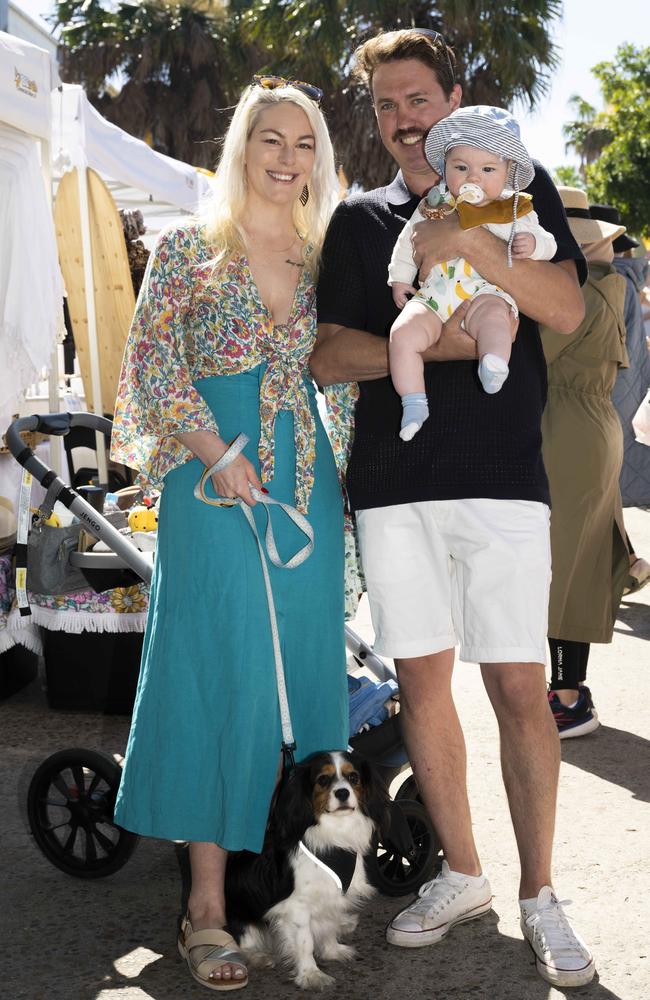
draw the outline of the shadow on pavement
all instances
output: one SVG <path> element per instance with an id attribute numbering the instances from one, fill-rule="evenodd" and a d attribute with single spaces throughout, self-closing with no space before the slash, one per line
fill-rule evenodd
<path id="1" fill-rule="evenodd" d="M 647 603 L 635 602 L 623 602 L 619 607 L 616 616 L 618 622 L 622 622 L 626 627 L 615 627 L 614 632 L 626 636 L 633 635 L 636 637 L 650 640 L 650 608 Z"/>
<path id="2" fill-rule="evenodd" d="M 208 994 L 192 980 L 175 947 L 175 930 L 180 907 L 181 881 L 174 851 L 165 843 L 145 842 L 127 867 L 109 879 L 90 883 L 68 878 L 30 857 L 29 868 L 38 870 L 42 887 L 26 906 L 26 898 L 6 900 L 16 915 L 22 949 L 33 958 L 23 969 L 17 961 L 4 977 L 5 995 L 26 1000 L 195 1000 Z M 569 996 L 599 1000 L 631 1000 L 613 992 L 597 981 L 579 990 L 553 989 L 536 974 L 531 952 L 523 940 L 499 934 L 499 916 L 495 911 L 479 921 L 456 928 L 448 938 L 433 948 L 407 950 L 389 947 L 384 941 L 384 924 L 401 905 L 401 900 L 378 897 L 363 913 L 356 941 L 357 957 L 347 965 L 327 965 L 338 986 L 324 995 L 343 1000 L 423 1000 L 546 1000 Z M 244 995 L 249 1000 L 281 1000 L 305 997 L 279 970 L 255 971 Z"/>
<path id="3" fill-rule="evenodd" d="M 561 745 L 563 761 L 589 772 L 604 780 L 628 789 L 637 800 L 650 801 L 650 741 L 632 733 L 602 725 L 591 735 L 578 739 L 563 740 Z"/>

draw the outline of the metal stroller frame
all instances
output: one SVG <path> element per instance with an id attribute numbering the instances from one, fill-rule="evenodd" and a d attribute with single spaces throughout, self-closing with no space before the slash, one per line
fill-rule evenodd
<path id="1" fill-rule="evenodd" d="M 121 765 L 109 754 L 84 748 L 68 748 L 49 756 L 37 769 L 30 784 L 27 803 L 30 828 L 39 848 L 58 869 L 80 878 L 97 878 L 112 874 L 127 862 L 140 837 L 113 824 L 113 811 L 121 774 Z M 85 500 L 38 458 L 21 437 L 21 430 L 60 436 L 77 427 L 110 434 L 112 421 L 91 413 L 59 413 L 24 417 L 12 422 L 6 433 L 7 446 L 17 461 L 44 487 L 113 551 L 109 552 L 71 552 L 70 564 L 80 569 L 90 585 L 104 590 L 123 585 L 130 571 L 149 584 L 153 570 L 153 556 L 141 552 Z M 367 859 L 369 878 L 382 893 L 397 896 L 411 893 L 432 876 L 439 861 L 440 843 L 420 798 L 412 774 L 400 786 L 390 806 L 390 827 L 378 839 L 375 854 Z M 398 713 L 380 725 L 352 737 L 351 745 L 378 766 L 387 786 L 408 766 L 395 766 L 391 759 L 403 747 Z M 397 678 L 393 670 L 346 624 L 345 631 L 346 644 L 357 665 L 369 671 L 379 681 Z"/>

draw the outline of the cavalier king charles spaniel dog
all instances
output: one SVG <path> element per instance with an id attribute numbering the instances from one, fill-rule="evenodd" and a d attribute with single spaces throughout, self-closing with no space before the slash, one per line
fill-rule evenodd
<path id="1" fill-rule="evenodd" d="M 336 981 L 317 966 L 316 957 L 324 962 L 350 960 L 355 950 L 339 938 L 355 930 L 360 906 L 375 893 L 366 876 L 364 856 L 373 850 L 373 833 L 384 822 L 388 801 L 386 788 L 367 761 L 354 752 L 326 752 L 315 754 L 285 773 L 274 798 L 262 854 L 241 852 L 229 855 L 226 877 L 226 901 L 228 925 L 250 965 L 273 966 L 279 961 L 288 965 L 294 982 L 303 989 L 323 989 Z"/>

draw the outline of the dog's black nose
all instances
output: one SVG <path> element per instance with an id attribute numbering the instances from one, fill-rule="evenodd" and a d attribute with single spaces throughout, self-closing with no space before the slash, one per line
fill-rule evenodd
<path id="1" fill-rule="evenodd" d="M 336 798 L 343 802 L 345 802 L 350 796 L 350 792 L 348 788 L 339 788 L 334 793 Z"/>

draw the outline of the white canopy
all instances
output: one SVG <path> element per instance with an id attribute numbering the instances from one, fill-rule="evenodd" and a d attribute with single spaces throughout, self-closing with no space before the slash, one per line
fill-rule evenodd
<path id="1" fill-rule="evenodd" d="M 88 166 L 110 179 L 146 192 L 156 200 L 191 211 L 196 209 L 201 199 L 209 194 L 210 186 L 208 178 L 193 167 L 153 150 L 143 141 L 135 138 L 102 117 L 90 103 L 81 86 L 64 84 L 52 94 L 53 112 L 53 131 L 52 148 L 55 166 L 62 171 L 66 166 L 79 167 Z"/>
<path id="2" fill-rule="evenodd" d="M 47 51 L 7 33 L 0 32 L 0 121 L 45 140 L 50 141 L 51 111 L 51 92 L 60 82 L 56 65 Z"/>

